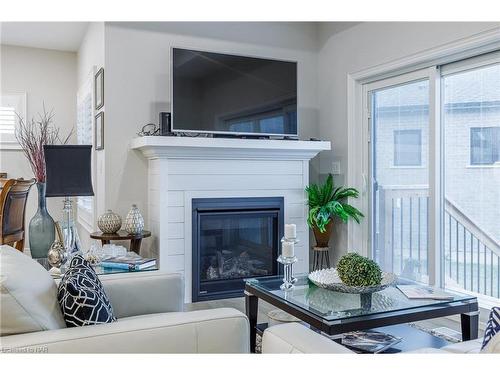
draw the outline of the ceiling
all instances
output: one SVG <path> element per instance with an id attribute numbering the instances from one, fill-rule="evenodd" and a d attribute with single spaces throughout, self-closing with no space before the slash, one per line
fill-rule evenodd
<path id="1" fill-rule="evenodd" d="M 299 45 L 307 49 L 314 50 L 318 48 L 318 31 L 323 30 L 320 36 L 324 34 L 332 35 L 343 31 L 358 24 L 358 22 L 261 22 L 268 26 L 259 30 L 257 22 L 118 22 L 113 23 L 119 26 L 153 31 L 227 39 L 250 43 L 265 40 L 267 44 L 282 47 L 295 47 Z M 77 51 L 85 35 L 89 22 L 0 22 L 0 44 L 68 51 Z M 264 38 L 262 33 L 266 34 Z"/>
<path id="2" fill-rule="evenodd" d="M 0 40 L 2 44 L 67 51 L 77 51 L 84 37 L 89 22 L 0 22 Z"/>

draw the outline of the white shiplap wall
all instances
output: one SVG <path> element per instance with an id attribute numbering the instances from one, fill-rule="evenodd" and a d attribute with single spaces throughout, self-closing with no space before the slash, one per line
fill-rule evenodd
<path id="1" fill-rule="evenodd" d="M 149 224 L 153 234 L 156 234 L 150 255 L 158 257 L 161 271 L 183 273 L 185 280 L 185 302 L 191 302 L 191 289 L 192 221 L 191 202 L 193 198 L 246 197 L 284 197 L 285 209 L 285 222 L 296 224 L 300 241 L 296 248 L 299 261 L 295 268 L 296 272 L 308 272 L 309 237 L 306 221 L 306 209 L 304 189 L 309 179 L 309 160 L 238 160 L 163 158 L 149 160 L 148 184 Z"/>

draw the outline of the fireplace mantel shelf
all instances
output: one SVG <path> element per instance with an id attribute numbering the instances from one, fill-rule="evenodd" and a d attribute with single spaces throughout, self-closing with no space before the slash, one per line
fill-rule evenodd
<path id="1" fill-rule="evenodd" d="M 320 152 L 331 149 L 330 141 L 307 141 L 273 140 L 226 138 L 181 137 L 146 136 L 132 139 L 130 148 L 141 151 L 147 159 L 176 158 L 203 159 L 209 158 L 214 159 L 259 159 L 282 160 L 310 160 Z"/>

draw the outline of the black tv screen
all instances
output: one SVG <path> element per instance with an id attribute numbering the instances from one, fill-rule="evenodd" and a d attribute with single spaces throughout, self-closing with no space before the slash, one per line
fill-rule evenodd
<path id="1" fill-rule="evenodd" d="M 297 62 L 292 62 L 258 58 L 174 48 L 172 66 L 173 89 L 172 106 L 172 130 L 176 132 L 217 133 L 223 134 L 293 136 L 297 136 Z"/>

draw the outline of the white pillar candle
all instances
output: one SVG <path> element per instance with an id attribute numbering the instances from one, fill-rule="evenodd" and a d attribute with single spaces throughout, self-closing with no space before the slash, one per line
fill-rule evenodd
<path id="1" fill-rule="evenodd" d="M 285 238 L 291 239 L 295 239 L 296 237 L 296 225 L 294 224 L 285 224 Z"/>
<path id="2" fill-rule="evenodd" d="M 294 244 L 293 242 L 289 242 L 286 241 L 282 242 L 282 256 L 287 258 L 294 257 Z"/>

